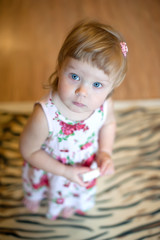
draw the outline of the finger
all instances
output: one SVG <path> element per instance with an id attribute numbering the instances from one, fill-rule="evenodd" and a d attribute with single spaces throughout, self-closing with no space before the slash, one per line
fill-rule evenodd
<path id="1" fill-rule="evenodd" d="M 81 186 L 86 188 L 87 187 L 89 183 L 87 182 L 83 182 L 83 181 L 79 175 L 79 179 L 78 184 Z"/>
<path id="2" fill-rule="evenodd" d="M 111 160 L 106 160 L 108 161 L 104 161 L 101 167 L 101 173 L 104 175 L 105 174 L 107 170 L 110 166 L 112 162 Z"/>
<path id="3" fill-rule="evenodd" d="M 106 175 L 110 175 L 114 174 L 115 170 L 113 164 L 107 168 L 105 172 Z"/>

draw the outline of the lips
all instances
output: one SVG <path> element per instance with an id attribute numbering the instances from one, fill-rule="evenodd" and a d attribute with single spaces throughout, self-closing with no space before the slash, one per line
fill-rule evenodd
<path id="1" fill-rule="evenodd" d="M 81 103 L 77 102 L 73 102 L 73 104 L 79 107 L 85 107 L 85 105 Z"/>

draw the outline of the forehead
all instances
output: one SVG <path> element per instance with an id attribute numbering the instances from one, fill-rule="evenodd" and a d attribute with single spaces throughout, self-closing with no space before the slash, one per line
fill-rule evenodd
<path id="1" fill-rule="evenodd" d="M 69 57 L 68 56 L 62 65 L 61 71 L 70 71 L 77 74 L 83 75 L 83 77 L 86 76 L 93 76 L 93 77 L 98 79 L 102 81 L 105 81 L 109 79 L 109 76 L 102 70 L 95 66 L 94 66 L 86 61 L 79 60 Z"/>

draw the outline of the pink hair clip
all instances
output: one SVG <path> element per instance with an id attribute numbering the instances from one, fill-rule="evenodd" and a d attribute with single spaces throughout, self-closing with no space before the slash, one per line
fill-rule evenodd
<path id="1" fill-rule="evenodd" d="M 126 57 L 128 52 L 128 48 L 126 42 L 120 42 L 122 52 L 124 56 L 125 57 Z"/>

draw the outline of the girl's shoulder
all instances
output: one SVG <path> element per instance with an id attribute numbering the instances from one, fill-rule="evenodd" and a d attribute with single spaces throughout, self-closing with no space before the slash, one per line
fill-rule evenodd
<path id="1" fill-rule="evenodd" d="M 38 104 L 35 104 L 33 111 L 28 122 L 28 124 L 32 125 L 36 128 L 38 129 L 39 127 L 39 129 L 43 126 L 44 131 L 45 131 L 45 129 L 47 134 L 47 130 L 48 128 L 46 118 L 43 110 L 40 104 L 36 103 Z"/>
<path id="2" fill-rule="evenodd" d="M 43 106 L 43 105 L 47 107 L 51 107 L 49 106 L 53 107 L 54 106 L 53 97 L 52 91 L 49 92 L 45 95 L 38 101 L 35 103 L 38 103 Z"/>
<path id="3" fill-rule="evenodd" d="M 21 135 L 20 140 L 20 150 L 27 159 L 28 154 L 32 152 L 33 150 L 38 149 L 40 148 L 42 144 L 46 139 L 48 135 L 48 125 L 43 111 L 40 105 L 39 104 L 35 105 L 32 113 Z"/>

